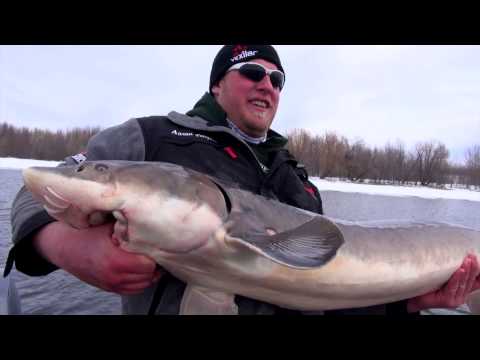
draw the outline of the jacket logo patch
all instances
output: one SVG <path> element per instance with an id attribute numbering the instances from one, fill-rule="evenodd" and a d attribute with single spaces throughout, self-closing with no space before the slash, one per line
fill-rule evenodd
<path id="1" fill-rule="evenodd" d="M 314 189 L 310 186 L 306 185 L 304 185 L 304 189 L 314 197 L 315 197 L 315 193 Z"/>
<path id="2" fill-rule="evenodd" d="M 215 140 L 210 137 L 203 134 L 190 132 L 182 132 L 175 130 L 174 130 L 170 132 L 173 135 L 183 137 L 195 137 L 200 138 L 216 143 L 216 140 Z"/>
<path id="3" fill-rule="evenodd" d="M 87 160 L 86 153 L 83 152 L 72 156 L 71 157 L 78 165 L 86 160 Z"/>

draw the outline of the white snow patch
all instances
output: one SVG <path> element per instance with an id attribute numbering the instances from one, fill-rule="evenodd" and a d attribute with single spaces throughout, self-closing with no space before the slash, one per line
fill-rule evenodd
<path id="1" fill-rule="evenodd" d="M 412 196 L 428 198 L 457 199 L 475 201 L 480 201 L 480 191 L 476 191 L 464 189 L 438 189 L 422 186 L 410 186 L 388 185 L 377 185 L 327 180 L 314 177 L 310 179 L 317 187 L 321 193 L 321 191 L 329 191 L 350 192 L 380 195 L 405 197 Z"/>
<path id="2" fill-rule="evenodd" d="M 30 167 L 37 166 L 54 167 L 56 166 L 61 162 L 55 161 L 35 160 L 31 159 L 11 158 L 13 157 L 1 158 L 0 156 L 0 168 L 7 169 L 24 169 Z"/>

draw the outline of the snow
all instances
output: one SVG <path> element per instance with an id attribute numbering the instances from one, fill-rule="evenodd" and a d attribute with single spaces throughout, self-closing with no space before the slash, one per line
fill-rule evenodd
<path id="1" fill-rule="evenodd" d="M 311 180 L 317 187 L 321 193 L 321 191 L 331 191 L 348 192 L 380 195 L 405 197 L 412 196 L 434 199 L 434 198 L 453 199 L 476 201 L 480 201 L 480 191 L 476 191 L 464 189 L 438 189 L 422 186 L 374 185 L 370 184 L 354 183 L 342 181 L 328 180 L 312 177 Z"/>
<path id="2" fill-rule="evenodd" d="M 60 163 L 57 161 L 48 161 L 40 160 L 24 159 L 8 157 L 6 158 L 0 158 L 0 169 L 23 169 L 29 167 L 38 166 L 42 166 L 53 167 L 58 165 Z"/>
<path id="3" fill-rule="evenodd" d="M 355 183 L 340 181 L 328 180 L 312 177 L 311 180 L 317 186 L 320 191 L 334 191 L 360 193 L 391 196 L 415 196 L 425 198 L 433 198 L 454 199 L 476 201 L 480 201 L 480 191 L 475 191 L 463 189 L 437 189 L 421 186 L 406 186 L 378 185 Z M 0 168 L 17 169 L 22 169 L 33 166 L 56 166 L 60 163 L 57 161 L 48 161 L 27 159 L 9 158 L 0 158 Z"/>

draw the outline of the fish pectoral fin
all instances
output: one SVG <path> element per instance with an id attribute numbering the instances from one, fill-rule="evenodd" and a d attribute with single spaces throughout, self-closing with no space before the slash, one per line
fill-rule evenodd
<path id="1" fill-rule="evenodd" d="M 180 307 L 180 315 L 238 315 L 238 308 L 234 301 L 234 294 L 227 294 L 227 293 L 196 285 L 189 284 L 188 283 L 183 295 Z"/>
<path id="2" fill-rule="evenodd" d="M 230 237 L 230 240 L 246 247 L 281 264 L 294 268 L 312 268 L 322 266 L 335 256 L 337 251 L 343 243 L 344 239 L 342 234 L 338 227 L 331 221 L 321 216 L 317 216 L 309 221 L 295 228 L 279 233 L 272 235 L 261 235 L 253 234 L 244 236 L 243 239 Z"/>

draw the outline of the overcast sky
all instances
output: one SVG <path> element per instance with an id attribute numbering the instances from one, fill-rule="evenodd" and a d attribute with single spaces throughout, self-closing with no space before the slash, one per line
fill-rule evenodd
<path id="1" fill-rule="evenodd" d="M 465 149 L 480 143 L 480 46 L 280 46 L 276 46 L 286 73 L 286 81 L 273 129 L 283 134 L 295 128 L 303 128 L 317 134 L 333 131 L 351 140 L 362 139 L 370 146 L 381 146 L 401 140 L 409 150 L 416 142 L 435 140 L 443 142 L 451 152 L 451 160 L 463 162 Z M 212 60 L 221 46 L 98 46 L 0 46 L 0 122 L 33 128 L 64 129 L 75 127 L 97 126 L 106 127 L 118 124 L 132 117 L 167 114 L 171 110 L 187 112 L 207 90 Z"/>

